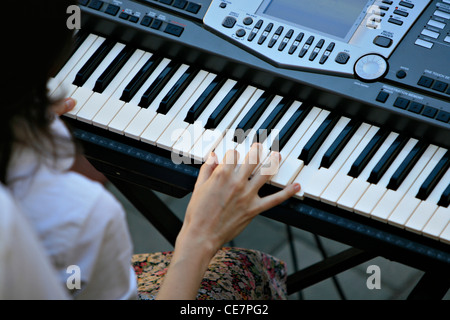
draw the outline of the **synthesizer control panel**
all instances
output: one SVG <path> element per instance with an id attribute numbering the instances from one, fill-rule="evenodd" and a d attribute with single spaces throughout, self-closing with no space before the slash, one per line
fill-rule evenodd
<path id="1" fill-rule="evenodd" d="M 248 50 L 279 67 L 313 71 L 346 76 L 355 76 L 366 81 L 375 81 L 384 76 L 388 70 L 388 58 L 430 1 L 426 0 L 411 1 L 387 0 L 365 1 L 294 1 L 278 0 L 266 1 L 262 0 L 234 1 L 213 0 L 204 19 L 205 26 L 228 40 Z"/>

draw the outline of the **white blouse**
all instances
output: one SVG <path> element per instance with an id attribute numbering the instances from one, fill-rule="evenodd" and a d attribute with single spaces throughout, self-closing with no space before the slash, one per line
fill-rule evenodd
<path id="1" fill-rule="evenodd" d="M 22 210 L 41 239 L 50 259 L 57 271 L 63 284 L 76 299 L 137 299 L 137 284 L 134 272 L 131 267 L 132 245 L 124 211 L 121 205 L 102 185 L 74 172 L 69 171 L 73 163 L 73 157 L 58 159 L 57 163 L 39 163 L 37 153 L 30 148 L 16 148 L 8 171 L 8 186 L 20 205 Z M 60 119 L 56 118 L 52 127 L 55 133 L 68 137 L 68 130 Z"/>

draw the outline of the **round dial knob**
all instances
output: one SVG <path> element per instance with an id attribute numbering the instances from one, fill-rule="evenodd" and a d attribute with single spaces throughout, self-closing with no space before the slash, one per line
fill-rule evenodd
<path id="1" fill-rule="evenodd" d="M 388 69 L 388 64 L 385 58 L 377 54 L 368 54 L 358 59 L 355 65 L 354 70 L 357 76 L 361 79 L 365 81 L 374 81 L 382 77 L 387 73 Z"/>

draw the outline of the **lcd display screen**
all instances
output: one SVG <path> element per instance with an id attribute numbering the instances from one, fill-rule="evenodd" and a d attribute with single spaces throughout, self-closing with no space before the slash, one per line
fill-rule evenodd
<path id="1" fill-rule="evenodd" d="M 274 0 L 265 2 L 261 8 L 264 15 L 283 20 L 297 25 L 302 26 L 342 39 L 347 40 L 354 31 L 354 27 L 360 16 L 364 16 L 362 13 L 367 6 L 374 2 L 366 0 Z"/>

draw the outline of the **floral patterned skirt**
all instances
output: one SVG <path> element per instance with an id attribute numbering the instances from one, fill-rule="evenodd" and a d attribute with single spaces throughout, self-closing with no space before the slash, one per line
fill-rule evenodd
<path id="1" fill-rule="evenodd" d="M 256 250 L 236 248 L 221 248 L 212 260 L 205 274 L 197 296 L 197 300 L 274 300 L 287 299 L 286 281 L 287 272 L 285 263 L 269 255 Z M 140 299 L 154 299 L 159 291 L 163 278 L 166 273 L 172 257 L 172 251 L 150 254 L 138 254 L 133 256 L 132 265 L 137 276 L 139 296 Z"/>

